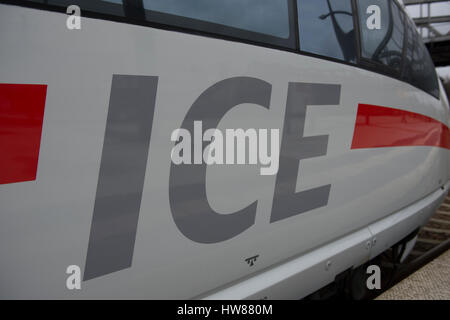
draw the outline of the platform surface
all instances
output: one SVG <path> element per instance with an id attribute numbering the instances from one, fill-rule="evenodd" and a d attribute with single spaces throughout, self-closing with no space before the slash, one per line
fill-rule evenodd
<path id="1" fill-rule="evenodd" d="M 450 300 L 450 249 L 438 257 L 397 284 L 393 287 L 376 298 L 376 300 Z"/>

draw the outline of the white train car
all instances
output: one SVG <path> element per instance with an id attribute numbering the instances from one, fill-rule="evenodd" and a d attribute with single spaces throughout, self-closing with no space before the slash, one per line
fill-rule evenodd
<path id="1" fill-rule="evenodd" d="M 394 245 L 409 242 L 449 191 L 450 165 L 449 106 L 431 60 L 411 20 L 397 2 L 388 0 L 62 0 L 0 1 L 0 298 L 5 299 L 191 299 L 300 299 L 335 281 L 336 277 L 364 265 Z M 70 288 L 69 278 L 75 281 L 79 271 L 81 285 Z"/>

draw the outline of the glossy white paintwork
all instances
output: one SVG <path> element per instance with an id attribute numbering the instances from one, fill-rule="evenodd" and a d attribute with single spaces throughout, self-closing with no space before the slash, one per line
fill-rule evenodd
<path id="1" fill-rule="evenodd" d="M 380 254 L 401 240 L 418 226 L 424 224 L 434 212 L 449 191 L 450 182 L 445 187 L 436 191 L 425 198 L 379 221 L 319 248 L 270 269 L 257 275 L 242 280 L 231 286 L 220 289 L 216 292 L 203 296 L 204 299 L 263 299 L 268 296 L 274 299 L 291 299 L 295 297 L 303 297 L 334 281 L 335 277 L 346 270 L 351 266 L 357 266 Z M 408 243 L 405 253 L 405 257 L 410 252 L 417 236 Z"/>
<path id="2" fill-rule="evenodd" d="M 37 181 L 0 185 L 0 298 L 157 298 L 183 298 L 204 297 L 247 278 L 250 287 L 240 287 L 235 296 L 218 293 L 216 297 L 257 298 L 299 298 L 331 281 L 337 272 L 359 264 L 378 253 L 363 251 L 363 243 L 371 236 L 368 225 L 379 226 L 371 232 L 377 235 L 377 243 L 386 247 L 395 238 L 407 235 L 415 225 L 425 221 L 418 218 L 393 237 L 382 219 L 436 192 L 449 178 L 449 150 L 429 147 L 409 147 L 350 150 L 358 103 L 390 106 L 423 114 L 449 124 L 448 105 L 403 82 L 358 68 L 278 50 L 175 32 L 84 18 L 81 31 L 68 31 L 65 26 L 66 15 L 0 4 L 0 83 L 36 83 L 48 85 Z M 261 79 L 273 84 L 270 111 L 246 104 L 227 114 L 220 124 L 220 129 L 231 127 L 254 128 L 282 128 L 289 82 L 316 82 L 342 85 L 340 106 L 320 106 L 308 109 L 305 136 L 329 134 L 327 156 L 301 161 L 297 184 L 298 191 L 326 184 L 332 184 L 328 205 L 273 224 L 269 223 L 275 180 L 275 176 L 260 176 L 258 166 L 209 168 L 207 174 L 207 198 L 215 210 L 225 213 L 237 210 L 259 199 L 255 225 L 235 238 L 217 244 L 198 244 L 184 237 L 173 222 L 168 200 L 168 181 L 170 165 L 171 132 L 179 127 L 189 107 L 203 91 L 218 81 L 237 76 L 247 76 Z M 132 267 L 127 269 L 82 283 L 82 290 L 68 291 L 65 286 L 67 265 L 84 267 L 96 191 L 111 84 L 112 74 L 159 76 L 155 115 Z M 261 278 L 251 276 L 279 265 L 275 275 L 281 282 Z M 328 255 L 335 260 L 335 272 L 324 273 L 321 265 Z M 243 259 L 258 254 L 256 266 L 249 267 Z M 266 281 L 268 290 L 251 279 Z M 291 281 L 296 287 L 284 286 L 282 281 Z M 295 269 L 311 270 L 303 275 Z"/>

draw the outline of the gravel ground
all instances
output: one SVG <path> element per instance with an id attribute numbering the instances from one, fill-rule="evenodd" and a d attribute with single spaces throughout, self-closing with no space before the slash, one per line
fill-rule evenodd
<path id="1" fill-rule="evenodd" d="M 393 287 L 376 298 L 376 300 L 450 300 L 450 250 L 449 250 L 411 275 L 407 278 L 403 280 Z"/>

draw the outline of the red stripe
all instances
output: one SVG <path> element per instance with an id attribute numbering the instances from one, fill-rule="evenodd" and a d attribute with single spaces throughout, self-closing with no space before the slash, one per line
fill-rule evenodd
<path id="1" fill-rule="evenodd" d="M 47 85 L 15 84 L 0 84 L 0 184 L 19 182 L 36 180 L 38 160 L 44 111 L 46 97 Z"/>
<path id="2" fill-rule="evenodd" d="M 388 147 L 411 146 L 432 146 L 450 149 L 450 135 L 449 128 L 444 124 L 432 118 L 420 114 L 393 108 L 363 104 L 359 104 L 351 150 L 352 149 Z"/>

